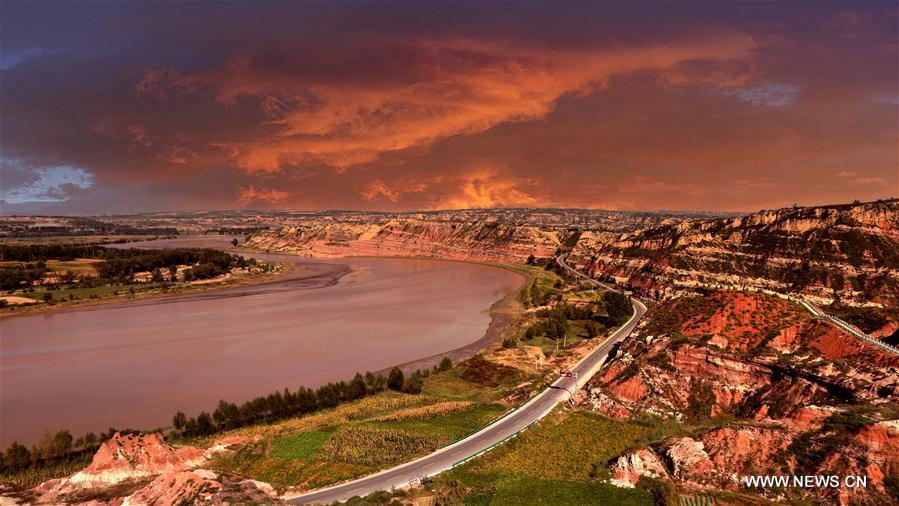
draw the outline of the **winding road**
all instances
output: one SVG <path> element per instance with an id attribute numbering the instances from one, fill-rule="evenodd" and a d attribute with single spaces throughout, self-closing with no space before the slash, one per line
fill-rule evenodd
<path id="1" fill-rule="evenodd" d="M 570 378 L 561 377 L 540 393 L 523 405 L 477 432 L 419 459 L 352 481 L 286 498 L 291 504 L 324 504 L 347 500 L 355 496 L 363 496 L 381 490 L 388 490 L 418 483 L 421 479 L 439 474 L 486 452 L 521 432 L 551 412 L 557 405 L 570 399 L 575 391 L 584 385 L 603 364 L 612 348 L 631 333 L 647 310 L 646 305 L 631 297 L 634 313 L 626 323 L 589 354 L 580 360 L 572 370 L 575 374 Z M 560 266 L 575 276 L 586 280 L 592 284 L 611 290 L 615 289 L 595 280 L 571 268 L 565 263 L 565 255 L 560 255 L 556 260 Z"/>

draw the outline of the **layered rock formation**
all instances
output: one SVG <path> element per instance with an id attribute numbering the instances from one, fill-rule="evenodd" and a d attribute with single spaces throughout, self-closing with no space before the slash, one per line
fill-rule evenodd
<path id="1" fill-rule="evenodd" d="M 868 203 L 763 211 L 739 217 L 689 220 L 622 234 L 583 235 L 573 249 L 571 260 L 596 277 L 619 281 L 645 297 L 658 298 L 686 287 L 728 287 L 769 289 L 784 293 L 798 293 L 820 304 L 829 304 L 837 300 L 850 305 L 884 308 L 894 322 L 899 311 L 899 199 Z M 863 328 L 883 335 L 895 327 L 884 328 L 881 321 L 881 329 Z"/>
<path id="2" fill-rule="evenodd" d="M 234 440 L 217 442 L 210 450 L 187 447 L 175 448 L 165 443 L 159 434 L 125 435 L 117 433 L 99 448 L 90 465 L 72 476 L 48 481 L 33 489 L 0 495 L 0 504 L 7 505 L 31 504 L 78 504 L 89 503 L 97 505 L 225 504 L 282 504 L 270 485 L 200 468 L 213 454 L 241 441 Z"/>
<path id="3" fill-rule="evenodd" d="M 765 294 L 722 291 L 697 296 L 676 298 L 659 303 L 588 386 L 590 394 L 586 406 L 621 420 L 643 413 L 679 419 L 687 426 L 714 427 L 677 435 L 621 456 L 610 464 L 614 484 L 631 487 L 643 476 L 674 480 L 680 485 L 698 490 L 723 489 L 772 497 L 785 494 L 847 504 L 878 504 L 899 491 L 899 418 L 899 358 L 811 317 L 791 302 Z M 868 488 L 747 489 L 741 480 L 746 475 L 843 475 L 868 476 Z"/>
<path id="4" fill-rule="evenodd" d="M 555 254 L 565 238 L 565 233 L 535 227 L 483 222 L 457 222 L 402 219 L 379 224 L 324 223 L 307 226 L 287 227 L 254 235 L 245 243 L 250 247 L 270 251 L 286 252 L 313 257 L 372 256 L 410 256 L 433 257 L 464 260 L 512 262 L 524 263 L 530 255 L 537 257 L 549 257 Z"/>

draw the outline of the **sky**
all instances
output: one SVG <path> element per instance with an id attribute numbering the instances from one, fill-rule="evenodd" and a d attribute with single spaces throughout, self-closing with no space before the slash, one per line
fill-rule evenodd
<path id="1" fill-rule="evenodd" d="M 546 2 L 402 2 L 398 3 L 230 2 L 4 2 L 0 3 L 0 213 L 98 214 L 215 209 L 328 209 L 405 210 L 483 207 L 569 207 L 628 210 L 748 211 L 899 196 L 899 28 L 897 2 Z"/>

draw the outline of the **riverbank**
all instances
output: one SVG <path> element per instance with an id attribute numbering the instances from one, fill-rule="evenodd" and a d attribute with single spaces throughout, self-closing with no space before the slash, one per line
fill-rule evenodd
<path id="1" fill-rule="evenodd" d="M 354 272 L 344 263 L 309 262 L 310 269 L 295 273 L 290 279 L 196 293 L 127 301 L 42 314 L 23 315 L 3 320 L 2 359 L 3 402 L 2 419 L 2 446 L 15 440 L 31 445 L 47 430 L 67 429 L 75 435 L 117 427 L 143 428 L 165 426 L 176 411 L 213 410 L 220 397 L 237 403 L 290 386 L 316 388 L 328 382 L 350 379 L 356 372 L 376 371 L 437 354 L 450 353 L 483 337 L 491 319 L 485 308 L 519 289 L 523 278 L 495 267 L 409 259 L 353 259 Z M 266 256 L 266 261 L 295 262 L 297 257 Z M 308 290 L 312 287 L 330 286 L 327 290 Z"/>
<path id="2" fill-rule="evenodd" d="M 270 424 L 253 426 L 223 433 L 215 437 L 241 438 L 246 443 L 235 452 L 223 455 L 212 465 L 214 469 L 235 473 L 273 484 L 288 498 L 302 491 L 326 486 L 371 474 L 432 452 L 491 423 L 532 397 L 547 383 L 555 379 L 559 369 L 565 369 L 590 352 L 602 339 L 589 339 L 572 349 L 545 353 L 538 347 L 517 342 L 523 327 L 546 318 L 523 306 L 506 337 L 514 337 L 509 346 L 494 342 L 473 357 L 456 363 L 451 369 L 434 373 L 425 379 L 422 394 L 415 396 L 387 392 L 328 411 Z M 531 267 L 532 273 L 543 277 L 541 286 L 556 286 L 560 280 L 554 273 Z M 574 283 L 558 290 L 562 298 L 581 297 L 579 287 Z M 202 445 L 210 442 L 201 438 L 188 443 Z M 521 289 L 515 298 L 520 304 Z"/>
<path id="3" fill-rule="evenodd" d="M 135 283 L 123 285 L 114 285 L 85 288 L 46 290 L 37 289 L 26 297 L 19 294 L 2 297 L 6 299 L 23 299 L 0 309 L 0 320 L 13 317 L 39 313 L 46 314 L 151 299 L 166 298 L 275 281 L 287 276 L 294 267 L 283 265 L 276 265 L 271 271 L 232 272 L 220 277 L 187 282 L 180 281 L 175 283 Z M 54 302 L 43 302 L 43 294 L 50 294 Z M 323 280 L 324 287 L 330 280 Z M 69 294 L 78 298 L 68 298 Z"/>

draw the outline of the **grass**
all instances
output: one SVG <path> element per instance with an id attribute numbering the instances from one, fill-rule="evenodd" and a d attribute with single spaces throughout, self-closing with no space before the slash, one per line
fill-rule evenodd
<path id="1" fill-rule="evenodd" d="M 650 494 L 641 490 L 617 488 L 604 481 L 607 462 L 645 439 L 651 429 L 634 423 L 619 422 L 590 412 L 558 408 L 549 416 L 513 439 L 483 455 L 438 477 L 438 483 L 464 488 L 470 491 L 465 497 L 464 504 L 610 504 L 633 505 L 653 504 Z"/>
<path id="2" fill-rule="evenodd" d="M 597 303 L 602 301 L 601 292 L 593 289 L 587 290 L 576 290 L 564 294 L 563 299 L 565 302 L 572 303 L 582 302 L 591 303 Z"/>
<path id="3" fill-rule="evenodd" d="M 533 304 L 536 295 L 554 294 L 559 292 L 557 287 L 563 283 L 562 278 L 556 273 L 537 266 L 516 264 L 498 263 L 497 265 L 523 273 L 531 279 L 525 284 L 520 293 L 520 300 L 529 306 Z"/>
<path id="4" fill-rule="evenodd" d="M 284 459 L 291 459 L 295 460 L 310 459 L 331 437 L 334 431 L 328 430 L 316 431 L 302 432 L 279 438 L 273 440 L 271 444 L 270 454 L 274 457 Z"/>
<path id="5" fill-rule="evenodd" d="M 211 463 L 212 468 L 230 472 L 269 483 L 277 487 L 293 485 L 309 488 L 315 488 L 364 475 L 373 472 L 374 468 L 356 463 L 338 462 L 313 459 L 303 459 L 276 457 L 269 453 L 271 441 L 262 441 L 241 447 L 232 454 L 217 458 Z"/>
<path id="6" fill-rule="evenodd" d="M 422 395 L 409 395 L 388 391 L 329 410 L 268 425 L 260 425 L 230 431 L 224 435 L 263 435 L 263 440 L 245 446 L 234 453 L 221 456 L 214 463 L 215 468 L 267 482 L 279 487 L 298 486 L 306 488 L 322 486 L 371 473 L 428 453 L 478 429 L 502 414 L 509 408 L 493 401 L 504 391 L 502 387 L 490 388 L 461 378 L 456 368 L 427 377 Z M 200 445 L 210 443 L 204 440 L 188 441 Z"/>
<path id="7" fill-rule="evenodd" d="M 84 468 L 90 461 L 90 457 L 87 456 L 70 461 L 58 463 L 50 467 L 32 468 L 16 473 L 0 473 L 0 484 L 10 485 L 17 489 L 25 489 L 34 487 L 45 481 L 70 475 Z"/>
<path id="8" fill-rule="evenodd" d="M 440 446 L 441 440 L 432 436 L 390 428 L 369 426 L 348 426 L 339 428 L 320 448 L 315 455 L 317 459 L 333 462 L 359 464 L 374 468 L 383 468 L 401 463 L 429 453 Z"/>
<path id="9" fill-rule="evenodd" d="M 517 506 L 523 504 L 579 504 L 583 505 L 592 504 L 631 506 L 653 505 L 651 495 L 641 490 L 619 488 L 612 485 L 596 481 L 592 482 L 528 478 L 509 476 L 496 476 L 474 480 L 463 477 L 462 482 L 473 489 L 464 499 L 465 504 L 476 505 Z"/>
<path id="10" fill-rule="evenodd" d="M 410 420 L 378 422 L 378 426 L 396 429 L 415 434 L 425 434 L 442 440 L 442 445 L 473 432 L 487 424 L 505 412 L 507 408 L 501 404 L 489 404 L 487 405 L 477 405 L 466 410 L 434 417 Z"/>
<path id="11" fill-rule="evenodd" d="M 607 462 L 638 442 L 647 430 L 637 425 L 613 420 L 588 411 L 575 411 L 557 421 L 558 414 L 522 436 L 503 451 L 486 457 L 478 469 L 485 473 L 496 473 L 539 478 L 568 479 L 590 479 L 597 467 L 604 468 Z"/>
<path id="12" fill-rule="evenodd" d="M 97 276 L 98 274 L 94 264 L 102 263 L 104 260 L 96 259 L 84 259 L 80 258 L 69 261 L 51 260 L 46 261 L 47 268 L 57 273 L 61 274 L 68 271 L 80 276 Z"/>

